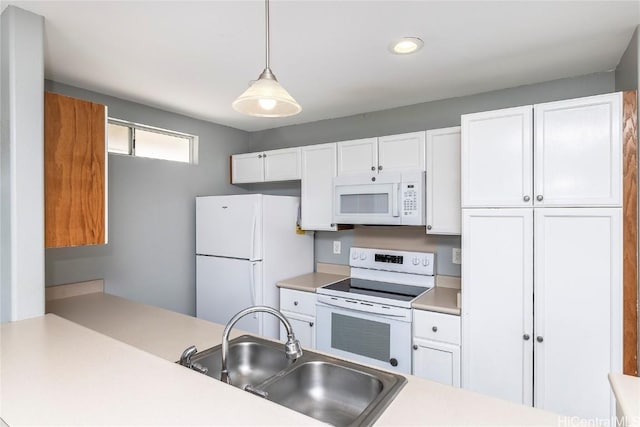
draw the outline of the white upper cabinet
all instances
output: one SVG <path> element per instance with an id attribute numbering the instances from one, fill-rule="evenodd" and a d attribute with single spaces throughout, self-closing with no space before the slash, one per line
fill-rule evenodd
<path id="1" fill-rule="evenodd" d="M 278 181 L 295 180 L 301 179 L 300 146 L 291 148 L 272 150 L 260 152 L 232 155 L 232 184 Z"/>
<path id="2" fill-rule="evenodd" d="M 233 155 L 231 160 L 232 178 L 232 184 L 243 183 L 264 182 L 264 163 L 262 157 L 262 153 L 247 153 L 245 154 L 241 154 Z"/>
<path id="3" fill-rule="evenodd" d="M 466 115 L 462 116 L 462 208 L 480 207 L 573 206 L 621 206 L 622 169 L 621 112 L 621 93 L 617 93 Z"/>
<path id="4" fill-rule="evenodd" d="M 338 158 L 338 174 L 343 175 L 365 173 L 369 173 L 377 170 L 378 160 L 377 138 L 368 138 L 359 140 L 343 141 L 337 142 Z"/>
<path id="5" fill-rule="evenodd" d="M 535 159 L 535 205 L 572 206 L 621 206 L 622 173 L 621 168 L 621 108 L 622 104 L 621 93 L 597 96 L 535 105 Z"/>
<path id="6" fill-rule="evenodd" d="M 460 176 L 460 126 L 442 129 L 426 131 L 426 234 L 450 234 L 457 235 L 461 234 Z"/>
<path id="7" fill-rule="evenodd" d="M 301 227 L 306 230 L 318 230 L 333 231 L 337 229 L 333 221 L 333 179 L 336 175 L 336 143 L 328 143 L 302 147 L 301 152 L 302 173 L 301 186 Z"/>
<path id="8" fill-rule="evenodd" d="M 462 207 L 519 207 L 532 205 L 532 106 L 520 107 L 465 115 L 461 116 L 462 132 Z"/>
<path id="9" fill-rule="evenodd" d="M 381 172 L 394 172 L 406 170 L 425 170 L 425 131 L 408 133 L 397 135 L 386 136 L 378 138 L 378 170 Z"/>
<path id="10" fill-rule="evenodd" d="M 397 135 L 338 142 L 338 174 L 342 175 L 378 172 L 395 172 L 407 170 L 425 170 L 425 131 Z"/>

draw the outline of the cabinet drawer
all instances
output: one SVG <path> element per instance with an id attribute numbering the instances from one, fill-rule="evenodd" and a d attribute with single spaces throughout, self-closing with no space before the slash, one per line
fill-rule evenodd
<path id="1" fill-rule="evenodd" d="M 316 294 L 312 292 L 308 292 L 285 289 L 280 289 L 280 309 L 283 311 L 288 311 L 303 314 L 308 316 L 315 317 L 316 309 Z"/>
<path id="2" fill-rule="evenodd" d="M 419 310 L 414 310 L 414 337 L 455 344 L 460 344 L 461 325 L 459 316 Z"/>

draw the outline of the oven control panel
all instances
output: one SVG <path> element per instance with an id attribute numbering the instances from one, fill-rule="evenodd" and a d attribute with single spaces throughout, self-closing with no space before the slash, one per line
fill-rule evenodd
<path id="1" fill-rule="evenodd" d="M 422 252 L 400 251 L 380 249 L 351 247 L 350 252 L 350 266 L 367 269 L 390 271 L 406 273 L 429 275 L 434 275 L 435 267 L 435 255 L 432 253 Z"/>

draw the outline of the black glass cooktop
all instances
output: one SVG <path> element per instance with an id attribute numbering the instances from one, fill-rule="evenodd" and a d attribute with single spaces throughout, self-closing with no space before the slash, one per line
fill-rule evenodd
<path id="1" fill-rule="evenodd" d="M 342 292 L 352 295 L 364 295 L 403 301 L 411 301 L 429 288 L 419 286 L 405 285 L 354 278 L 348 278 L 343 280 L 323 287 L 325 289 Z"/>

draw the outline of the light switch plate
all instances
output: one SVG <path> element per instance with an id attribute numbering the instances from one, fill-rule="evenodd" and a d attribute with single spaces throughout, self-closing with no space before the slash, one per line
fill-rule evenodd
<path id="1" fill-rule="evenodd" d="M 341 241 L 333 241 L 333 254 L 341 254 Z"/>
<path id="2" fill-rule="evenodd" d="M 452 251 L 452 263 L 455 264 L 461 264 L 461 248 L 453 248 Z"/>

